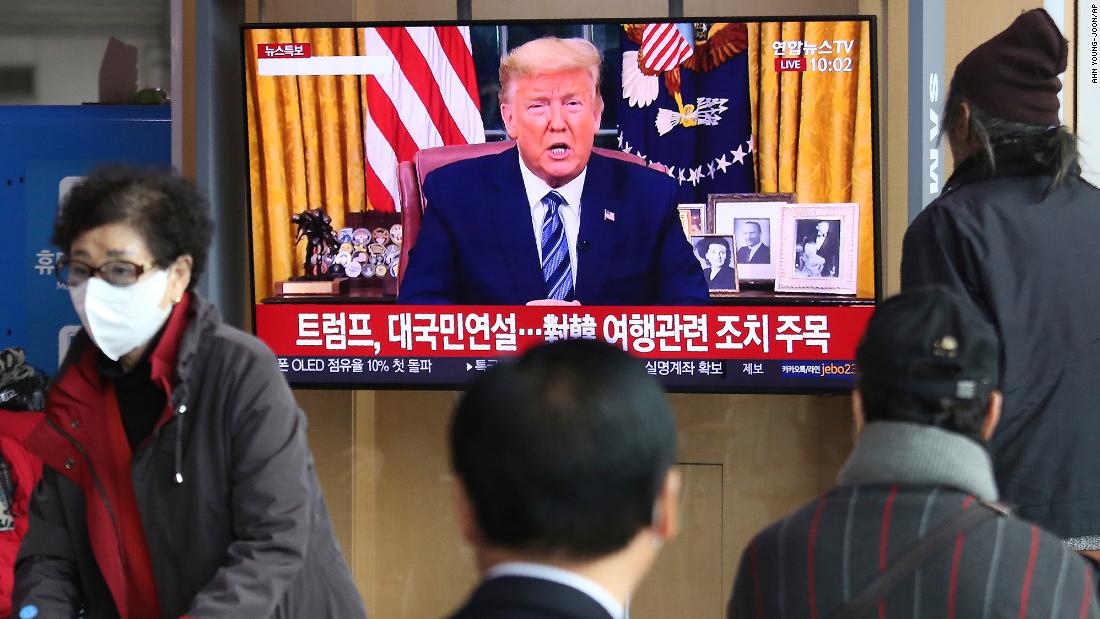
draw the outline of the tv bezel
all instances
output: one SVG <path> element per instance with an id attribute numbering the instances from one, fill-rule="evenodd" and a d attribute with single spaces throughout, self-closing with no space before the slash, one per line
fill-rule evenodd
<path id="1" fill-rule="evenodd" d="M 248 135 L 248 96 L 246 32 L 250 30 L 317 28 L 425 27 L 444 26 L 559 25 L 617 24 L 632 23 L 689 23 L 697 21 L 726 23 L 811 22 L 868 22 L 871 50 L 870 55 L 871 136 L 873 185 L 872 194 L 874 280 L 875 292 L 873 299 L 829 298 L 802 300 L 755 298 L 750 302 L 729 302 L 723 298 L 724 304 L 741 307 L 764 307 L 778 305 L 818 305 L 834 307 L 857 305 L 879 305 L 884 297 L 882 241 L 883 229 L 881 199 L 882 190 L 878 76 L 879 68 L 878 21 L 876 15 L 801 15 L 771 16 L 726 16 L 587 18 L 517 19 L 490 20 L 484 19 L 398 20 L 319 22 L 244 22 L 239 27 L 240 50 L 242 118 L 246 162 L 251 158 Z M 759 389 L 688 388 L 664 386 L 669 393 L 689 393 L 743 395 L 842 395 L 851 392 L 849 387 L 770 387 Z M 445 384 L 405 383 L 333 384 L 294 381 L 290 385 L 293 389 L 312 390 L 452 391 L 465 389 L 466 383 Z M 245 180 L 248 234 L 248 273 L 251 327 L 252 334 L 257 335 L 255 250 L 252 232 L 253 228 L 251 174 L 250 168 Z"/>

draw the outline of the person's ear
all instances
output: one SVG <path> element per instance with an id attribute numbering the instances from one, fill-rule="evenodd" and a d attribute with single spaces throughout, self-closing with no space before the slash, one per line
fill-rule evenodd
<path id="1" fill-rule="evenodd" d="M 512 104 L 502 99 L 500 105 L 500 109 L 501 117 L 506 129 L 508 136 L 512 139 L 516 139 L 516 132 L 514 126 L 514 108 Z"/>
<path id="2" fill-rule="evenodd" d="M 654 513 L 652 528 L 658 540 L 662 542 L 672 540 L 680 533 L 680 498 L 682 482 L 681 472 L 674 466 L 667 472 L 654 506 Z"/>
<path id="3" fill-rule="evenodd" d="M 482 541 L 482 536 L 476 520 L 476 515 L 463 481 L 456 476 L 453 496 L 456 519 L 463 538 L 472 546 L 476 548 L 480 546 Z"/>
<path id="4" fill-rule="evenodd" d="M 857 441 L 865 425 L 865 419 L 861 393 L 858 388 L 852 391 L 852 402 L 851 402 L 853 422 L 853 442 Z"/>
<path id="5" fill-rule="evenodd" d="M 953 125 L 947 128 L 948 132 L 949 144 L 953 151 L 953 155 L 956 153 L 963 155 L 969 152 L 971 139 L 970 131 L 971 109 L 968 103 L 964 101 L 960 103 Z"/>
<path id="6" fill-rule="evenodd" d="M 960 136 L 969 138 L 969 129 L 970 125 L 971 109 L 968 103 L 964 101 L 960 103 L 958 116 L 955 129 L 958 131 Z"/>
<path id="7" fill-rule="evenodd" d="M 164 299 L 162 299 L 161 307 L 170 307 L 171 305 L 179 302 L 191 283 L 193 264 L 193 258 L 186 254 L 179 257 L 169 265 L 166 269 L 168 277 L 168 284 Z"/>
<path id="8" fill-rule="evenodd" d="M 981 426 L 981 432 L 982 436 L 986 441 L 990 440 L 1000 420 L 1002 410 L 1003 396 L 999 390 L 993 390 Z"/>

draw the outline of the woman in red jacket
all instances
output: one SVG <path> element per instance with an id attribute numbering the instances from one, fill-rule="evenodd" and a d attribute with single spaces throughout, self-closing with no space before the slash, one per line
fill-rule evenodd
<path id="1" fill-rule="evenodd" d="M 30 527 L 16 563 L 14 607 L 30 616 L 140 619 L 192 617 L 363 617 L 364 609 L 333 533 L 306 439 L 306 423 L 269 349 L 253 337 L 222 323 L 214 307 L 192 289 L 204 266 L 212 230 L 205 203 L 192 184 L 176 176 L 129 169 L 97 171 L 68 194 L 55 224 L 53 242 L 66 253 L 57 274 L 67 286 L 84 329 L 76 337 L 49 391 L 44 422 L 33 431 L 26 445 L 46 463 L 30 507 Z"/>

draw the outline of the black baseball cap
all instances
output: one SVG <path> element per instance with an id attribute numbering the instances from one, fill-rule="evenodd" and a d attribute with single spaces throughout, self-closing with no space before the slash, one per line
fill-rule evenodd
<path id="1" fill-rule="evenodd" d="M 879 306 L 870 320 L 856 353 L 860 383 L 874 385 L 931 401 L 946 399 L 981 401 L 987 399 L 999 382 L 999 340 L 994 329 L 981 312 L 969 299 L 941 287 L 927 287 L 905 292 L 888 299 Z"/>

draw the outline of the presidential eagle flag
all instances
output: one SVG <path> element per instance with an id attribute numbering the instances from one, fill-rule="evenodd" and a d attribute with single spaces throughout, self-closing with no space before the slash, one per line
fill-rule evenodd
<path id="1" fill-rule="evenodd" d="M 622 55 L 621 95 L 618 100 L 618 146 L 622 151 L 640 156 L 648 162 L 663 164 L 679 186 L 679 202 L 684 203 L 706 203 L 708 194 L 755 192 L 748 70 L 748 45 L 747 26 L 743 23 L 662 24 L 625 24 L 621 35 Z"/>

